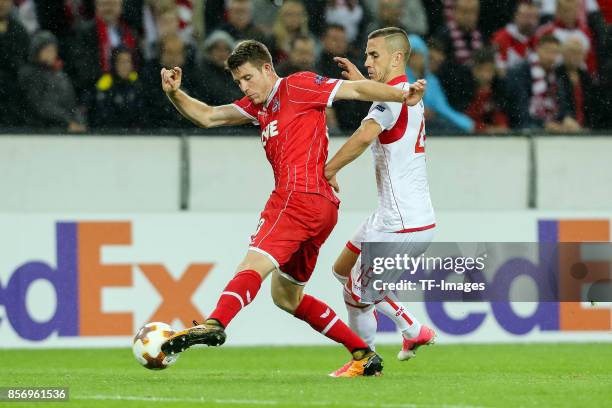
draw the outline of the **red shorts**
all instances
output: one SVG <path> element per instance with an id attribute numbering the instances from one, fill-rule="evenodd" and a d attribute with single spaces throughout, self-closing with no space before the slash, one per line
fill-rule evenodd
<path id="1" fill-rule="evenodd" d="M 336 224 L 338 210 L 337 206 L 328 199 L 318 194 L 298 192 L 274 191 L 269 198 L 261 215 L 257 229 L 251 237 L 250 249 L 266 255 L 275 265 L 282 276 L 297 284 L 305 284 L 309 279 L 314 269 L 320 248 L 328 237 Z"/>

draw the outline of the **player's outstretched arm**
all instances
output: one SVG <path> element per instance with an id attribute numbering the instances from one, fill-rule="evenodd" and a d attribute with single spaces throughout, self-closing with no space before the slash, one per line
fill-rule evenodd
<path id="1" fill-rule="evenodd" d="M 369 119 L 364 121 L 361 125 L 343 145 L 333 157 L 325 166 L 325 176 L 329 184 L 333 187 L 336 192 L 339 192 L 339 187 L 336 179 L 336 175 L 338 171 L 353 161 L 363 153 L 366 149 L 382 131 L 381 127 L 375 120 Z"/>
<path id="2" fill-rule="evenodd" d="M 371 101 L 394 102 L 400 102 L 412 106 L 416 105 L 422 98 L 425 92 L 426 84 L 426 80 L 419 80 L 410 86 L 409 90 L 405 91 L 388 85 L 369 80 L 360 80 L 356 81 L 346 81 L 341 84 L 333 100 L 354 100 Z"/>
<path id="3" fill-rule="evenodd" d="M 186 118 L 198 126 L 207 128 L 212 127 L 227 126 L 245 124 L 252 121 L 243 115 L 236 109 L 230 105 L 214 106 L 210 106 L 190 96 L 180 89 L 182 74 L 181 68 L 176 67 L 170 70 L 163 68 L 161 71 L 162 88 L 176 109 Z"/>

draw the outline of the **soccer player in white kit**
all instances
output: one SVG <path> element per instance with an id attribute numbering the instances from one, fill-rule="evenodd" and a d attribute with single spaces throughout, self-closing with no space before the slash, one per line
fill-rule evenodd
<path id="1" fill-rule="evenodd" d="M 344 284 L 344 297 L 348 312 L 350 327 L 373 348 L 377 327 L 376 311 L 381 312 L 391 318 L 402 331 L 403 345 L 397 359 L 406 360 L 414 357 L 417 347 L 434 343 L 436 335 L 432 329 L 422 324 L 409 312 L 407 306 L 397 301 L 394 293 L 386 293 L 383 301 L 373 304 L 361 299 L 361 271 L 359 259 L 362 242 L 401 242 L 410 256 L 417 257 L 425 252 L 433 238 L 435 219 L 430 197 L 426 171 L 424 106 L 422 101 L 417 105 L 408 107 L 399 103 L 374 102 L 361 125 L 330 161 L 326 164 L 325 175 L 331 185 L 338 191 L 336 173 L 363 153 L 369 145 L 373 154 L 377 182 L 378 198 L 378 207 L 363 223 L 341 253 L 334 265 L 333 272 L 337 279 Z M 405 68 L 410 52 L 410 46 L 407 34 L 399 28 L 389 27 L 371 32 L 368 37 L 365 63 L 370 79 L 403 89 L 409 89 Z M 344 58 L 336 58 L 345 78 L 352 80 L 365 79 L 351 62 Z"/>

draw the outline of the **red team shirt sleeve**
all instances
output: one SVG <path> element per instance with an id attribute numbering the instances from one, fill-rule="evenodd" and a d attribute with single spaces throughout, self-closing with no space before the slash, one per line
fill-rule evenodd
<path id="1" fill-rule="evenodd" d="M 286 93 L 290 101 L 304 109 L 331 107 L 335 96 L 343 80 L 329 78 L 309 72 L 300 72 L 289 76 L 285 80 L 283 86 L 286 86 Z"/>
<path id="2" fill-rule="evenodd" d="M 258 116 L 259 108 L 250 101 L 248 97 L 244 96 L 242 99 L 234 101 L 232 105 L 235 108 L 243 115 L 248 118 L 252 120 L 254 125 L 259 125 Z"/>

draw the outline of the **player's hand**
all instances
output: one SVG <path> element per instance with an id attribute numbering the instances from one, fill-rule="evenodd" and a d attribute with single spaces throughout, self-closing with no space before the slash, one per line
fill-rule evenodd
<path id="1" fill-rule="evenodd" d="M 411 83 L 408 91 L 404 92 L 404 103 L 410 106 L 413 106 L 419 103 L 422 99 L 426 89 L 426 80 L 422 79 L 416 81 L 416 82 L 412 84 Z"/>
<path id="2" fill-rule="evenodd" d="M 362 80 L 366 79 L 357 68 L 353 63 L 346 58 L 342 57 L 334 57 L 333 60 L 337 63 L 339 68 L 342 69 L 342 74 L 341 72 L 343 78 L 349 80 Z"/>
<path id="3" fill-rule="evenodd" d="M 182 76 L 182 69 L 179 67 L 175 67 L 171 69 L 162 68 L 161 72 L 161 76 L 162 88 L 165 93 L 173 93 L 179 90 L 181 84 Z"/>
<path id="4" fill-rule="evenodd" d="M 329 185 L 333 188 L 336 193 L 339 193 L 340 189 L 336 178 L 336 172 L 331 171 L 327 169 L 325 169 L 325 176 L 327 180 Z"/>

